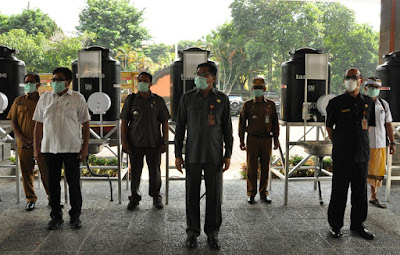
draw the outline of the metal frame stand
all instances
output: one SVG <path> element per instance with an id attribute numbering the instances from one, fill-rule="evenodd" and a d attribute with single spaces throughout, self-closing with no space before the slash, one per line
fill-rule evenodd
<path id="1" fill-rule="evenodd" d="M 393 156 L 387 151 L 387 169 L 385 179 L 386 177 L 386 186 L 385 199 L 388 203 L 390 199 L 391 185 L 392 181 L 400 181 L 400 176 L 392 176 L 392 171 L 400 169 L 400 165 L 394 165 L 392 160 Z M 392 123 L 394 130 L 395 134 L 395 138 L 400 136 L 400 122 L 394 122 Z M 396 154 L 400 153 L 400 151 L 397 151 Z"/>
<path id="2" fill-rule="evenodd" d="M 283 153 L 281 147 L 279 148 L 280 152 L 280 158 L 277 158 L 272 164 L 273 165 L 281 158 L 282 166 L 273 166 L 269 170 L 281 179 L 285 181 L 284 188 L 284 205 L 288 205 L 288 187 L 290 181 L 314 181 L 314 189 L 316 189 L 318 181 L 324 181 L 331 180 L 333 174 L 319 166 L 302 166 L 313 155 L 308 155 L 295 166 L 289 167 L 290 151 L 294 146 L 299 145 L 299 141 L 305 141 L 304 135 L 296 141 L 290 141 L 290 131 L 291 127 L 300 127 L 304 126 L 304 122 L 287 122 L 280 120 L 279 123 L 280 125 L 285 127 L 286 131 L 285 138 L 285 150 Z M 307 122 L 308 131 L 305 132 L 305 135 L 309 134 L 312 130 L 316 131 L 316 140 L 320 140 L 319 137 L 320 133 L 325 134 L 323 128 L 326 124 L 322 122 Z M 297 169 L 316 169 L 313 177 L 291 177 Z M 321 177 L 319 171 L 329 176 L 323 176 Z M 284 169 L 284 175 L 279 171 L 280 169 Z M 315 163 L 318 164 L 319 159 L 316 157 Z M 271 178 L 269 178 L 269 187 L 271 187 Z M 320 203 L 322 200 L 320 198 Z"/>

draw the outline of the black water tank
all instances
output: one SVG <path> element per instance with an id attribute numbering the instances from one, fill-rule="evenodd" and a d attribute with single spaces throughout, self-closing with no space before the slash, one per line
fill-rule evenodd
<path id="1" fill-rule="evenodd" d="M 103 76 L 102 81 L 102 92 L 107 94 L 111 100 L 111 106 L 110 108 L 103 117 L 103 121 L 114 121 L 119 119 L 120 111 L 120 100 L 121 94 L 119 84 L 120 86 L 120 62 L 114 59 L 110 56 L 111 52 L 109 49 L 97 46 L 93 46 L 82 50 L 87 51 L 102 51 L 102 72 Z M 83 94 L 87 101 L 89 97 L 92 93 L 99 92 L 99 78 L 80 78 L 80 89 L 78 89 L 78 81 L 77 77 L 78 71 L 78 60 L 74 60 L 72 63 L 73 81 L 73 90 L 78 91 Z M 100 121 L 100 117 L 97 113 L 96 115 L 89 111 L 91 115 L 91 121 Z"/>
<path id="2" fill-rule="evenodd" d="M 400 51 L 396 51 L 384 56 L 385 60 L 384 64 L 378 66 L 376 70 L 376 76 L 380 78 L 382 82 L 382 89 L 380 92 L 380 97 L 384 99 L 389 103 L 393 120 L 393 122 L 400 122 L 400 111 L 398 110 L 400 106 L 399 96 L 400 94 Z"/>
<path id="3" fill-rule="evenodd" d="M 15 98 L 19 96 L 24 94 L 24 88 L 19 86 L 19 85 L 24 83 L 25 67 L 25 63 L 15 57 L 16 51 L 15 49 L 12 49 L 6 46 L 0 46 L 0 92 L 4 93 L 7 97 L 8 101 L 8 106 L 4 112 L 0 116 L 0 120 L 5 120 L 13 102 Z"/>
<path id="4" fill-rule="evenodd" d="M 191 51 L 194 52 L 202 52 L 207 51 L 207 57 L 208 61 L 206 62 L 213 64 L 217 69 L 217 63 L 209 60 L 210 51 L 195 47 L 193 47 L 179 52 L 179 60 L 173 62 L 170 66 L 171 73 L 170 78 L 171 87 L 170 90 L 170 111 L 172 118 L 172 120 L 176 121 L 176 116 L 180 100 L 182 94 L 195 88 L 194 79 L 187 79 L 185 83 L 185 91 L 183 91 L 183 52 Z M 217 79 L 214 83 L 214 88 L 216 87 Z"/>
<path id="5" fill-rule="evenodd" d="M 303 122 L 302 113 L 304 98 L 305 74 L 305 54 L 321 54 L 322 51 L 311 48 L 301 48 L 290 52 L 290 60 L 282 64 L 282 71 L 281 76 L 282 80 L 281 91 L 281 119 L 288 122 Z M 311 102 L 311 108 L 310 113 L 317 116 L 317 122 L 323 122 L 324 118 L 317 109 L 316 102 L 320 96 L 325 95 L 326 85 L 325 80 L 314 80 L 308 79 L 307 82 L 308 87 L 307 98 L 307 102 Z M 328 92 L 329 94 L 330 80 L 330 66 L 328 69 L 329 78 L 328 76 Z M 314 121 L 312 118 L 307 121 Z"/>

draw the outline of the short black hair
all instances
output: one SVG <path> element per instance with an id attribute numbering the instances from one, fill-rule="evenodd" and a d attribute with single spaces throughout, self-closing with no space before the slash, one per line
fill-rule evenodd
<path id="1" fill-rule="evenodd" d="M 197 70 L 198 69 L 201 67 L 208 67 L 209 72 L 214 76 L 218 75 L 217 74 L 217 69 L 214 63 L 208 62 L 204 62 L 206 63 L 202 63 L 197 66 Z"/>
<path id="2" fill-rule="evenodd" d="M 40 76 L 38 74 L 34 73 L 29 73 L 25 75 L 24 78 L 24 82 L 27 76 L 34 76 L 35 79 L 37 83 L 40 83 Z"/>
<path id="3" fill-rule="evenodd" d="M 65 77 L 65 78 L 67 81 L 71 81 L 72 79 L 72 72 L 69 68 L 63 67 L 58 67 L 53 70 L 53 75 L 57 73 L 63 73 Z"/>
<path id="4" fill-rule="evenodd" d="M 151 83 L 153 78 L 152 75 L 150 73 L 146 72 L 141 72 L 137 77 L 138 80 L 140 77 L 140 76 L 145 75 L 149 77 Z"/>

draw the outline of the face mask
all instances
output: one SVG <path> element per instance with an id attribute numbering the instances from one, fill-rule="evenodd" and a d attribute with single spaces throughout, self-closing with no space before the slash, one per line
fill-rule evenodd
<path id="1" fill-rule="evenodd" d="M 29 83 L 25 83 L 24 88 L 25 93 L 32 93 L 38 90 L 36 88 L 36 83 L 32 83 L 28 82 Z"/>
<path id="2" fill-rule="evenodd" d="M 194 82 L 197 88 L 201 89 L 202 90 L 206 89 L 208 86 L 207 82 L 207 78 L 199 76 L 196 76 Z"/>
<path id="3" fill-rule="evenodd" d="M 260 89 L 255 89 L 254 88 L 253 93 L 255 97 L 259 97 L 263 96 L 263 94 L 264 90 Z"/>
<path id="4" fill-rule="evenodd" d="M 368 96 L 373 97 L 377 97 L 379 95 L 380 91 L 380 89 L 378 88 L 368 88 L 367 92 Z"/>
<path id="5" fill-rule="evenodd" d="M 344 85 L 347 91 L 352 92 L 356 90 L 357 86 L 357 81 L 352 79 L 348 79 L 350 80 L 345 80 Z"/>
<path id="6" fill-rule="evenodd" d="M 145 93 L 149 91 L 149 84 L 145 82 L 138 82 L 138 90 L 143 93 Z"/>
<path id="7" fill-rule="evenodd" d="M 54 91 L 54 92 L 59 93 L 65 90 L 66 89 L 65 84 L 65 82 L 63 81 L 55 81 L 57 82 L 52 82 L 52 87 Z"/>

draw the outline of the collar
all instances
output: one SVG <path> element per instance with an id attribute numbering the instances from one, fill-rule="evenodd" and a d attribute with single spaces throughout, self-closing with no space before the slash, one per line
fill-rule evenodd
<path id="1" fill-rule="evenodd" d="M 68 88 L 67 92 L 63 95 L 67 94 L 71 95 L 72 94 L 72 90 Z M 58 93 L 57 93 L 53 90 L 51 91 L 52 95 L 56 95 L 59 96 Z"/>
<path id="2" fill-rule="evenodd" d="M 256 100 L 256 98 L 253 98 L 252 102 L 253 100 L 253 104 L 258 103 Z M 260 102 L 267 102 L 267 100 L 263 95 L 263 100 Z"/>
<path id="3" fill-rule="evenodd" d="M 216 89 L 215 91 L 214 87 L 212 87 L 209 93 L 210 94 L 216 94 Z M 201 90 L 199 88 L 195 87 L 194 90 L 195 90 L 195 94 L 199 94 Z"/>
<path id="4" fill-rule="evenodd" d="M 154 98 L 155 96 L 151 91 L 150 89 L 149 99 L 150 97 Z M 144 98 L 140 92 L 137 92 L 137 94 L 140 98 L 144 99 Z"/>

